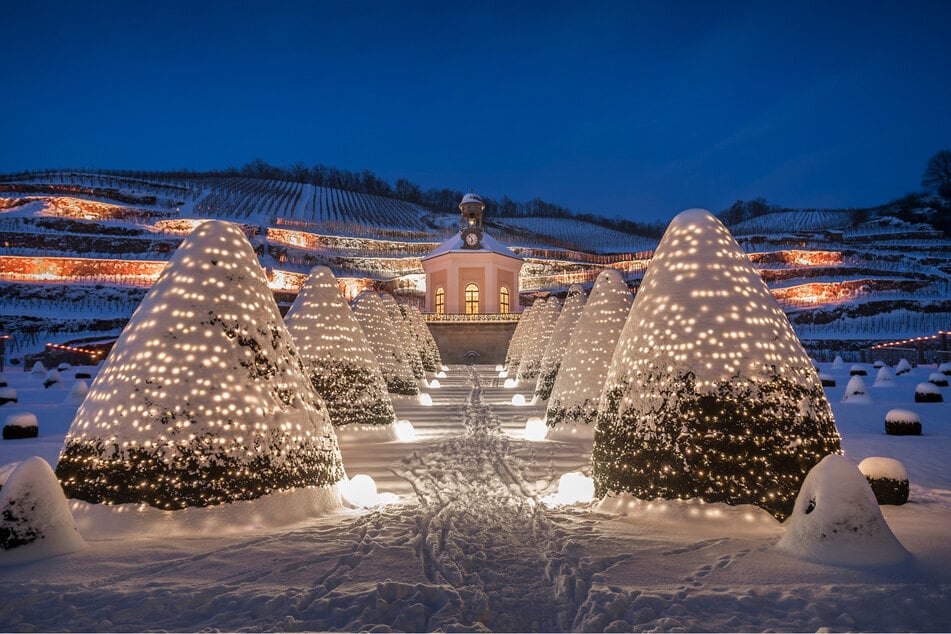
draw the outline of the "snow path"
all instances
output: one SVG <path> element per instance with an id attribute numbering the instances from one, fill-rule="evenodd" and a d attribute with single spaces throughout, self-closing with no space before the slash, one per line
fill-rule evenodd
<path id="1" fill-rule="evenodd" d="M 859 569 L 804 562 L 785 556 L 773 547 L 784 531 L 780 524 L 746 522 L 747 507 L 645 505 L 624 515 L 597 512 L 589 505 L 548 508 L 541 503 L 565 472 L 590 469 L 590 441 L 530 443 L 521 437 L 526 418 L 543 413 L 545 406 L 511 406 L 513 390 L 501 387 L 490 367 L 454 367 L 431 394 L 435 405 L 425 408 L 409 397 L 395 401 L 399 418 L 410 418 L 420 437 L 418 443 L 341 443 L 348 474 L 372 474 L 381 491 L 398 493 L 401 503 L 368 511 L 344 511 L 283 529 L 223 537 L 106 540 L 87 534 L 88 551 L 20 565 L 0 565 L 0 631 L 300 631 L 304 630 L 503 631 L 755 631 L 772 630 L 951 631 L 951 546 L 947 538 L 951 517 L 951 481 L 947 468 L 951 434 L 946 404 L 922 409 L 929 436 L 898 439 L 881 434 L 879 420 L 891 402 L 851 409 L 837 404 L 845 382 L 830 392 L 846 441 L 847 455 L 856 462 L 867 455 L 891 455 L 902 458 L 914 483 L 910 504 L 885 509 L 886 520 L 916 560 L 904 567 Z M 49 421 L 41 439 L 0 444 L 0 456 L 13 458 L 19 446 L 54 458 L 69 418 L 61 405 L 39 406 L 52 396 L 25 373 L 7 373 L 30 408 Z M 897 390 L 872 390 L 879 401 L 889 394 L 908 400 L 919 375 Z"/>

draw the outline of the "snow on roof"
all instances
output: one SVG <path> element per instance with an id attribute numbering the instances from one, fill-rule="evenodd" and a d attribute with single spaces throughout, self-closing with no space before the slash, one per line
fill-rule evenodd
<path id="1" fill-rule="evenodd" d="M 56 472 L 69 496 L 95 503 L 145 503 L 161 508 L 179 509 L 249 499 L 299 486 L 334 484 L 344 476 L 339 450 L 327 412 L 302 370 L 301 363 L 252 246 L 235 224 L 214 220 L 201 224 L 180 245 L 159 278 L 137 308 L 96 377 L 67 434 Z"/>
<path id="2" fill-rule="evenodd" d="M 475 202 L 484 205 L 484 203 L 480 196 L 474 193 L 470 192 L 465 194 L 461 200 L 460 205 L 472 202 Z"/>
<path id="3" fill-rule="evenodd" d="M 313 268 L 285 317 L 287 328 L 293 338 L 314 387 L 326 403 L 333 423 L 338 426 L 354 423 L 365 425 L 384 425 L 394 423 L 396 418 L 380 366 L 357 319 L 339 291 L 338 283 L 329 268 L 321 266 Z"/>
<path id="4" fill-rule="evenodd" d="M 445 254 L 462 252 L 467 253 L 480 253 L 491 252 L 518 260 L 522 260 L 522 258 L 504 246 L 487 233 L 483 233 L 480 248 L 476 249 L 468 248 L 463 248 L 462 231 L 460 231 L 426 255 L 421 258 L 423 262 Z"/>

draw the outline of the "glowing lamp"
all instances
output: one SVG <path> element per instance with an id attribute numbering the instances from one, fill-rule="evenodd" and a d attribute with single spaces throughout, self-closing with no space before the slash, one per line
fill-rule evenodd
<path id="1" fill-rule="evenodd" d="M 541 441 L 545 440 L 547 433 L 547 427 L 543 419 L 539 417 L 529 417 L 526 423 L 524 434 L 525 439 L 531 441 Z"/>

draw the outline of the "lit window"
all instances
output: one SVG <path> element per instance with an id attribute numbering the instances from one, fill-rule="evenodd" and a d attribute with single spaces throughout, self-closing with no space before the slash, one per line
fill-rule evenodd
<path id="1" fill-rule="evenodd" d="M 508 313 L 510 309 L 509 290 L 506 286 L 502 285 L 499 291 L 499 313 Z"/>
<path id="2" fill-rule="evenodd" d="M 441 314 L 445 313 L 445 293 L 444 288 L 440 287 L 436 289 L 435 296 L 435 306 L 434 306 L 436 314 Z"/>
<path id="3" fill-rule="evenodd" d="M 473 283 L 471 283 L 465 286 L 465 314 L 479 314 L 479 289 L 477 285 Z"/>

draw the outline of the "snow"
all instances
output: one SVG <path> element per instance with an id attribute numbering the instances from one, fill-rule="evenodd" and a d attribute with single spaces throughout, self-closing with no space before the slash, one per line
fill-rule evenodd
<path id="1" fill-rule="evenodd" d="M 882 366 L 878 371 L 873 387 L 895 387 L 895 378 L 894 373 L 890 367 L 886 366 Z"/>
<path id="2" fill-rule="evenodd" d="M 854 364 L 851 366 L 850 373 L 852 375 L 858 375 L 865 376 L 868 374 L 867 370 L 865 366 L 860 364 Z"/>
<path id="3" fill-rule="evenodd" d="M 940 396 L 941 392 L 940 388 L 932 383 L 928 382 L 920 382 L 916 387 L 915 391 L 917 394 L 930 395 L 936 395 Z"/>
<path id="4" fill-rule="evenodd" d="M 12 413 L 6 417 L 4 425 L 12 427 L 37 427 L 38 423 L 36 415 L 28 412 Z"/>
<path id="5" fill-rule="evenodd" d="M 560 301 L 556 296 L 549 296 L 544 302 L 533 321 L 531 330 L 526 335 L 529 345 L 523 350 L 516 375 L 516 379 L 519 383 L 537 381 L 543 359 L 562 308 Z"/>
<path id="6" fill-rule="evenodd" d="M 115 517 L 79 526 L 89 548 L 79 553 L 12 566 L 0 560 L 0 592 L 25 599 L 0 602 L 0 629 L 50 631 L 346 630 L 589 631 L 617 630 L 758 631 L 947 631 L 951 626 L 951 545 L 946 538 L 951 519 L 951 427 L 936 424 L 929 438 L 884 436 L 880 423 L 888 409 L 919 408 L 926 422 L 951 421 L 951 404 L 914 405 L 913 388 L 931 370 L 917 367 L 892 390 L 869 388 L 876 400 L 871 406 L 840 406 L 848 371 L 821 364 L 841 385 L 828 390 L 848 459 L 856 463 L 869 456 L 892 457 L 906 464 L 912 483 L 912 499 L 903 506 L 881 508 L 888 525 L 914 558 L 883 569 L 797 560 L 774 546 L 788 528 L 757 507 L 615 496 L 600 502 L 548 507 L 543 499 L 556 493 L 563 473 L 590 474 L 591 440 L 523 441 L 526 414 L 541 415 L 544 407 L 512 407 L 491 366 L 451 367 L 430 408 L 419 407 L 411 398 L 396 398 L 398 417 L 414 421 L 417 442 L 340 442 L 348 473 L 371 475 L 381 493 L 397 495 L 398 503 L 364 510 L 335 507 L 290 523 L 267 524 L 268 510 L 258 511 L 266 498 L 233 505 L 235 531 L 204 533 L 196 529 L 171 539 L 158 515 L 143 535 L 109 533 Z M 54 462 L 75 407 L 62 404 L 24 371 L 7 372 L 24 403 L 3 409 L 36 411 L 45 437 L 0 444 L 0 466 L 39 454 Z M 222 506 L 176 512 L 176 517 L 227 508 Z M 304 495 L 305 488 L 275 495 Z"/>
<path id="7" fill-rule="evenodd" d="M 876 566 L 905 562 L 910 556 L 889 528 L 866 478 L 852 462 L 843 456 L 833 454 L 826 457 L 810 471 L 803 483 L 792 514 L 787 522 L 785 533 L 777 544 L 777 548 L 801 559 L 837 565 Z"/>
<path id="8" fill-rule="evenodd" d="M 944 373 L 940 372 L 933 372 L 928 376 L 928 381 L 934 385 L 940 387 L 948 387 L 948 378 Z"/>
<path id="9" fill-rule="evenodd" d="M 80 379 L 73 384 L 64 400 L 64 403 L 80 405 L 87 396 L 89 389 L 88 383 L 84 380 Z"/>
<path id="10" fill-rule="evenodd" d="M 895 374 L 898 375 L 904 374 L 908 372 L 912 369 L 911 365 L 907 359 L 903 358 L 898 362 L 895 370 Z"/>
<path id="11" fill-rule="evenodd" d="M 913 411 L 897 408 L 888 411 L 885 419 L 887 422 L 906 423 L 916 423 L 920 422 L 920 418 L 918 414 Z"/>
<path id="12" fill-rule="evenodd" d="M 899 461 L 891 458 L 877 457 L 869 457 L 862 460 L 858 465 L 859 471 L 867 478 L 885 478 L 895 480 L 908 480 L 907 472 L 903 464 Z"/>
<path id="13" fill-rule="evenodd" d="M 487 233 L 483 233 L 478 250 L 463 246 L 462 231 L 459 231 L 432 251 L 421 258 L 424 261 L 452 252 L 469 253 L 489 252 L 508 257 L 517 260 L 523 259 L 517 255 Z"/>
<path id="14" fill-rule="evenodd" d="M 0 495 L 0 565 L 53 557 L 79 551 L 85 548 L 85 543 L 78 531 L 69 510 L 65 496 L 49 464 L 41 457 L 30 457 L 21 462 L 6 480 Z"/>
<path id="15" fill-rule="evenodd" d="M 377 293 L 368 290 L 360 293 L 353 302 L 352 307 L 353 313 L 363 329 L 366 339 L 375 355 L 387 385 L 387 389 L 391 394 L 412 395 L 419 395 L 419 388 L 412 370 L 404 353 L 397 344 L 402 340 L 392 320 L 386 306 Z"/>
<path id="16" fill-rule="evenodd" d="M 951 375 L 951 362 L 941 363 L 938 367 L 938 371 L 945 375 Z"/>
<path id="17" fill-rule="evenodd" d="M 543 356 L 536 385 L 535 394 L 542 399 L 548 400 L 562 362 L 567 350 L 570 338 L 581 315 L 586 300 L 586 296 L 582 287 L 578 285 L 572 285 L 568 290 L 565 302 L 559 314 L 552 333 L 551 338 Z"/>

